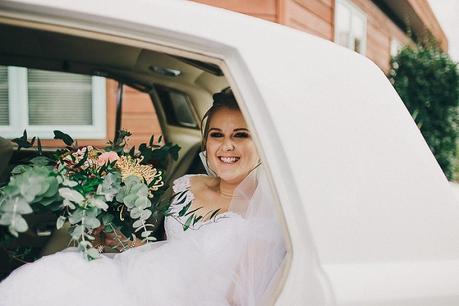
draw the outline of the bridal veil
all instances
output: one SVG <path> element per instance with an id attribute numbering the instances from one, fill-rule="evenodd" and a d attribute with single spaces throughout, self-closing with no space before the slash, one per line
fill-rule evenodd
<path id="1" fill-rule="evenodd" d="M 234 287 L 232 298 L 236 305 L 247 306 L 261 305 L 262 302 L 267 300 L 271 283 L 280 271 L 282 262 L 286 254 L 286 247 L 280 221 L 277 214 L 273 195 L 263 167 L 258 167 L 247 176 L 235 190 L 229 210 L 243 217 L 246 222 L 244 237 L 240 240 L 244 243 L 240 260 L 233 279 Z"/>

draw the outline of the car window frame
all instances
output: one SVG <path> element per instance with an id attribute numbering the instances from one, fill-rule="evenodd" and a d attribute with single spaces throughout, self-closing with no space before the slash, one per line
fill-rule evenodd
<path id="1" fill-rule="evenodd" d="M 213 64 L 219 67 L 223 72 L 227 80 L 235 95 L 236 99 L 250 130 L 253 131 L 251 134 L 259 154 L 262 161 L 266 161 L 267 159 L 258 135 L 259 131 L 254 128 L 254 122 L 246 105 L 248 103 L 242 96 L 238 83 L 233 75 L 223 54 L 212 54 L 196 48 L 186 48 L 182 45 L 179 46 L 171 44 L 167 45 L 153 38 L 147 41 L 109 33 L 97 32 L 93 30 L 72 28 L 62 24 L 46 24 L 36 21 L 25 21 L 20 24 L 22 26 L 64 34 L 89 38 L 112 42 L 130 46 L 144 48 L 148 50 L 165 53 L 169 55 L 181 57 Z M 283 206 L 278 193 L 278 189 L 274 177 L 273 173 L 268 163 L 264 162 L 267 177 L 273 194 L 272 195 L 276 204 L 276 212 L 280 219 L 286 245 L 287 253 L 284 261 L 282 264 L 282 272 L 280 278 L 276 280 L 277 284 L 270 297 L 272 304 L 276 301 L 285 284 L 287 277 L 290 272 L 291 263 L 293 258 L 293 246 L 290 237 L 290 231 L 284 215 Z M 0 23 L 4 24 L 5 20 L 10 18 L 0 16 Z M 109 76 L 113 79 L 118 80 L 115 76 Z M 167 131 L 163 129 L 163 133 L 167 135 Z M 154 84 L 153 90 L 159 84 Z M 18 23 L 13 20 L 13 25 Z M 164 124 L 160 122 L 162 129 Z M 154 99 L 152 99 L 155 106 L 156 107 Z"/>

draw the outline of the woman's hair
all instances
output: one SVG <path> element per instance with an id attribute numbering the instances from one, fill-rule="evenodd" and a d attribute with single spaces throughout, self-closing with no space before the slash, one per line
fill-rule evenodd
<path id="1" fill-rule="evenodd" d="M 234 95 L 230 87 L 228 87 L 217 93 L 213 94 L 213 104 L 207 111 L 203 117 L 201 124 L 202 142 L 201 147 L 203 151 L 206 150 L 206 145 L 208 134 L 209 129 L 209 125 L 214 114 L 219 110 L 224 108 L 232 110 L 240 110 Z"/>

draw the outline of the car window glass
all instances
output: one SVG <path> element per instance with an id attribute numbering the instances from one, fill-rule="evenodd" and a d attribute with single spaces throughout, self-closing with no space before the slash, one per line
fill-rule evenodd
<path id="1" fill-rule="evenodd" d="M 162 106 L 165 111 L 166 120 L 168 124 L 190 128 L 197 128 L 198 126 L 196 119 L 193 115 L 193 111 L 188 96 L 183 93 L 160 86 L 159 85 L 156 89 Z"/>
<path id="2" fill-rule="evenodd" d="M 193 116 L 191 108 L 186 96 L 183 94 L 176 92 L 170 92 L 169 96 L 171 101 L 177 122 L 181 125 L 191 127 L 196 127 L 197 125 Z"/>

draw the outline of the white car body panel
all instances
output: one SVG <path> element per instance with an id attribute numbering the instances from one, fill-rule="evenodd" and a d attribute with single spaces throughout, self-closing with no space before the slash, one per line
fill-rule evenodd
<path id="1" fill-rule="evenodd" d="M 402 102 L 383 73 L 368 59 L 331 43 L 292 29 L 232 12 L 185 1 L 145 0 L 141 1 L 63 0 L 23 0 L 0 2 L 0 15 L 80 28 L 132 38 L 178 48 L 223 60 L 229 77 L 261 147 L 282 207 L 292 248 L 284 285 L 275 305 L 353 305 L 380 306 L 459 305 L 459 208 L 446 179 Z"/>

